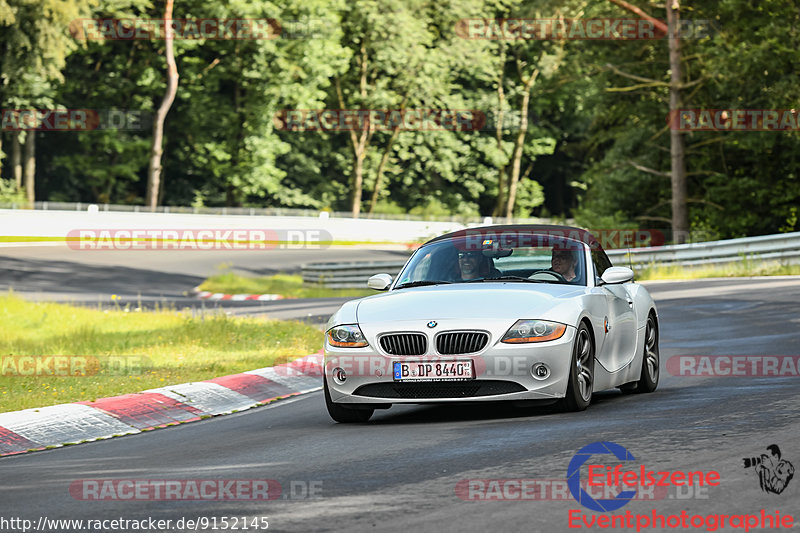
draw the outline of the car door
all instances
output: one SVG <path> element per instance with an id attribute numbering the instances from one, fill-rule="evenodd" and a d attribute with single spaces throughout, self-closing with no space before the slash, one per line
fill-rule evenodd
<path id="1" fill-rule="evenodd" d="M 614 372 L 626 367 L 632 360 L 635 354 L 636 340 L 636 317 L 633 300 L 628 291 L 629 282 L 621 284 L 604 284 L 599 287 L 606 301 L 606 315 L 604 319 L 604 330 L 606 338 L 601 350 L 595 355 L 607 371 Z M 600 277 L 607 267 L 612 266 L 610 261 L 602 249 L 592 250 L 592 261 L 595 269 L 596 283 L 601 283 Z"/>

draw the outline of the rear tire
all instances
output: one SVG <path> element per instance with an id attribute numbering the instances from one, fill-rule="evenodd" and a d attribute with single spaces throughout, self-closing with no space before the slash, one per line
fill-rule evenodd
<path id="1" fill-rule="evenodd" d="M 340 404 L 334 403 L 331 399 L 328 386 L 327 379 L 323 376 L 325 402 L 329 414 L 333 420 L 339 423 L 363 423 L 368 421 L 374 412 L 374 409 L 369 408 L 365 409 L 353 409 L 345 407 Z"/>
<path id="2" fill-rule="evenodd" d="M 640 376 L 638 381 L 625 384 L 618 388 L 625 393 L 649 393 L 655 391 L 658 384 L 660 372 L 659 368 L 660 364 L 660 359 L 658 343 L 658 329 L 657 322 L 652 314 L 648 316 L 645 334 L 644 351 Z"/>
<path id="3" fill-rule="evenodd" d="M 589 330 L 585 323 L 581 322 L 577 332 L 572 355 L 566 396 L 560 401 L 560 405 L 563 410 L 574 412 L 585 410 L 591 402 L 594 379 L 594 347 Z"/>

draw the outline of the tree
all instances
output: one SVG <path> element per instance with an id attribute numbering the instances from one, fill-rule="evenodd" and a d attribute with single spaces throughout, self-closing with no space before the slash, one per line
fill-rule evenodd
<path id="1" fill-rule="evenodd" d="M 22 191 L 22 170 L 20 140 L 20 134 L 17 132 L 11 132 L 11 164 L 13 176 L 13 180 L 17 189 Z"/>
<path id="2" fill-rule="evenodd" d="M 429 56 L 437 52 L 429 23 L 427 0 L 400 3 L 389 0 L 359 0 L 350 3 L 342 17 L 344 34 L 342 43 L 350 50 L 351 68 L 336 77 L 334 102 L 340 110 L 392 110 L 403 109 L 415 91 L 429 92 L 431 78 L 425 68 L 426 61 L 433 66 L 437 61 Z M 364 168 L 369 149 L 376 135 L 386 138 L 383 150 L 386 158 L 401 129 L 393 127 L 390 134 L 378 134 L 375 123 L 362 119 L 348 134 L 353 157 L 349 207 L 354 218 L 360 215 L 364 181 Z M 411 105 L 421 103 L 424 99 L 414 95 Z M 382 183 L 377 177 L 374 181 L 378 194 Z M 381 176 L 386 164 L 386 159 L 379 165 Z"/>
<path id="3" fill-rule="evenodd" d="M 159 205 L 159 196 L 162 186 L 162 163 L 164 122 L 177 92 L 179 76 L 175 59 L 173 41 L 174 43 L 174 31 L 172 27 L 172 18 L 174 0 L 166 0 L 163 18 L 165 27 L 165 55 L 167 66 L 167 88 L 160 106 L 157 110 L 153 124 L 153 136 L 150 162 L 148 170 L 148 181 L 146 197 L 147 204 L 152 211 Z"/>
<path id="4" fill-rule="evenodd" d="M 77 47 L 69 32 L 69 23 L 88 11 L 89 0 L 0 0 L 0 30 L 2 34 L 0 41 L 0 109 L 28 109 L 38 107 L 53 108 L 54 83 L 63 81 L 62 69 L 67 56 Z M 22 165 L 27 200 L 32 203 L 35 199 L 35 134 L 31 130 L 26 136 Z M 20 166 L 13 164 L 12 171 L 16 182 Z M 12 158 L 17 153 L 12 139 Z"/>
<path id="5" fill-rule="evenodd" d="M 681 90 L 684 86 L 682 71 L 682 60 L 680 50 L 680 0 L 667 0 L 666 10 L 667 14 L 667 25 L 660 21 L 648 15 L 641 9 L 622 0 L 608 0 L 653 23 L 656 29 L 667 37 L 669 56 L 669 70 L 670 74 L 669 91 L 669 117 L 675 116 L 681 106 Z M 670 139 L 671 169 L 670 175 L 672 190 L 672 208 L 671 225 L 673 240 L 677 245 L 686 242 L 689 230 L 687 199 L 687 190 L 684 141 L 682 132 L 676 128 L 670 128 Z M 648 79 L 621 73 L 626 76 L 641 82 L 659 84 L 658 80 Z"/>
<path id="6" fill-rule="evenodd" d="M 671 220 L 673 239 L 677 245 L 686 242 L 689 230 L 685 157 L 685 150 L 683 134 L 679 129 L 671 127 L 670 135 L 671 171 L 670 175 L 672 187 L 672 215 Z M 669 117 L 673 117 L 681 107 L 681 88 L 683 83 L 682 68 L 682 60 L 680 52 L 680 0 L 667 0 L 666 12 L 667 10 L 670 75 Z"/>
<path id="7" fill-rule="evenodd" d="M 681 6 L 681 40 L 549 40 L 461 38 L 458 21 L 491 18 L 614 18 L 627 11 L 645 17 L 663 7 L 652 0 L 589 3 L 584 0 L 413 0 L 412 4 L 334 0 L 279 0 L 269 3 L 184 0 L 179 9 L 186 19 L 278 19 L 284 31 L 276 39 L 186 39 L 173 42 L 175 62 L 182 76 L 163 128 L 162 174 L 159 205 L 278 206 L 445 216 L 572 216 L 589 227 L 643 227 L 668 231 L 681 217 L 673 212 L 673 169 L 684 175 L 687 229 L 711 238 L 797 230 L 800 194 L 800 139 L 795 132 L 672 131 L 665 120 L 669 108 L 793 109 L 800 96 L 794 73 L 800 54 L 800 14 L 791 1 L 697 0 Z M 0 100 L 4 109 L 65 108 L 119 109 L 154 114 L 169 89 L 161 40 L 72 40 L 65 34 L 75 1 L 0 0 Z M 3 198 L 26 183 L 39 199 L 146 204 L 152 123 L 136 129 L 104 129 L 66 133 L 3 132 Z M 285 110 L 337 108 L 467 110 L 476 116 L 478 130 L 418 131 L 403 127 L 356 128 L 356 145 L 350 132 L 289 130 L 278 120 Z M 154 7 L 148 0 L 116 0 L 95 4 L 94 18 L 163 18 L 163 4 Z M 698 20 L 716 20 L 719 29 L 707 36 L 683 35 Z M 672 158 L 674 139 L 682 140 L 685 172 Z M 366 132 L 360 156 L 353 150 Z M 678 55 L 680 69 L 669 68 Z M 362 92 L 362 64 L 367 72 Z"/>
<path id="8" fill-rule="evenodd" d="M 29 204 L 33 204 L 35 200 L 35 191 L 34 187 L 36 160 L 35 159 L 35 151 L 36 131 L 29 131 L 26 136 L 23 173 L 24 177 L 24 186 L 26 193 L 26 198 Z"/>
<path id="9" fill-rule="evenodd" d="M 497 193 L 493 215 L 510 218 L 514 215 L 520 181 L 527 178 L 532 174 L 534 162 L 538 156 L 552 154 L 556 143 L 550 132 L 539 124 L 530 123 L 531 112 L 541 110 L 544 106 L 540 104 L 531 105 L 531 98 L 537 83 L 548 82 L 556 76 L 563 62 L 565 43 L 561 40 L 542 38 L 519 38 L 509 26 L 504 25 L 503 20 L 519 18 L 530 19 L 561 18 L 561 9 L 570 13 L 581 13 L 583 8 L 576 2 L 515 2 L 492 2 L 488 3 L 495 16 L 494 20 L 486 21 L 480 36 L 489 40 L 495 53 L 495 63 L 492 84 L 496 97 L 493 113 L 494 117 L 494 136 L 498 152 L 503 155 L 497 162 Z M 542 201 L 541 186 L 533 182 L 525 185 L 525 191 L 539 190 L 536 196 Z M 523 160 L 527 168 L 523 172 Z"/>

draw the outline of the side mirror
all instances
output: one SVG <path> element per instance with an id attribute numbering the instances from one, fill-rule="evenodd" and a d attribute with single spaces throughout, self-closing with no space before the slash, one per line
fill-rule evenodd
<path id="1" fill-rule="evenodd" d="M 368 280 L 367 286 L 372 289 L 383 291 L 388 289 L 392 282 L 392 276 L 386 273 L 382 273 L 371 276 Z"/>
<path id="2" fill-rule="evenodd" d="M 606 284 L 618 284 L 632 281 L 635 273 L 630 268 L 624 267 L 611 267 L 606 269 L 601 277 L 603 282 Z"/>

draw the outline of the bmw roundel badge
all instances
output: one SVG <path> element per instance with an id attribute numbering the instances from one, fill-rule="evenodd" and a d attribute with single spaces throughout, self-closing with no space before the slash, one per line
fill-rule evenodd
<path id="1" fill-rule="evenodd" d="M 430 321 L 427 323 L 427 327 L 430 328 L 434 328 L 437 326 L 437 322 L 435 321 Z"/>

